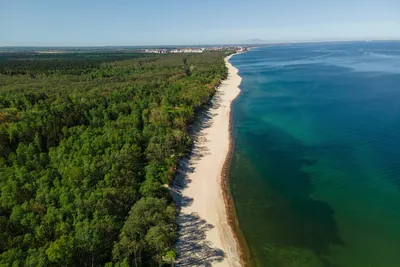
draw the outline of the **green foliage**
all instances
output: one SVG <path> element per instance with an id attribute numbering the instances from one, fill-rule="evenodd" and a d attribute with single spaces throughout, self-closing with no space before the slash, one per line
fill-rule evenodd
<path id="1" fill-rule="evenodd" d="M 134 263 L 134 266 L 140 266 L 142 262 L 142 254 L 144 250 L 151 250 L 154 258 L 160 265 L 164 261 L 162 256 L 171 248 L 173 243 L 176 238 L 176 228 L 175 224 L 176 210 L 172 205 L 168 205 L 165 199 L 154 198 L 150 197 L 146 197 L 139 200 L 132 208 L 126 220 L 121 232 L 118 243 L 115 245 L 113 253 L 116 260 L 124 259 Z"/>
<path id="2" fill-rule="evenodd" d="M 0 54 L 0 266 L 149 266 L 173 264 L 176 255 L 172 248 L 176 237 L 176 210 L 163 184 L 171 183 L 178 160 L 190 150 L 191 142 L 188 133 L 188 125 L 193 121 L 195 112 L 209 101 L 219 83 L 227 74 L 223 59 L 225 52 L 208 52 L 203 54 L 177 55 L 147 55 L 131 53 L 86 53 L 42 55 L 32 53 Z"/>

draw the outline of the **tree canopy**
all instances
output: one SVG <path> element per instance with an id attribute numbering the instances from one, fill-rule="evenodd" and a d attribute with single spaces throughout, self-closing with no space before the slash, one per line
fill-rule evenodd
<path id="1" fill-rule="evenodd" d="M 225 51 L 197 54 L 181 54 L 153 55 L 133 53 L 71 53 L 51 55 L 41 55 L 33 53 L 0 54 L 0 266 L 150 266 L 170 264 L 174 258 L 173 244 L 177 236 L 176 209 L 163 185 L 170 183 L 173 178 L 178 160 L 188 152 L 192 143 L 188 133 L 188 125 L 193 121 L 196 111 L 209 101 L 219 83 L 227 76 L 227 70 L 223 60 Z"/>

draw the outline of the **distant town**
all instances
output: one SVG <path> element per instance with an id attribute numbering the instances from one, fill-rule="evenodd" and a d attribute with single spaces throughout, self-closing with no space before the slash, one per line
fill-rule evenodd
<path id="1" fill-rule="evenodd" d="M 71 53 L 92 52 L 105 52 L 114 51 L 123 53 L 126 52 L 155 53 L 157 54 L 178 53 L 202 53 L 206 51 L 231 50 L 238 52 L 244 52 L 249 50 L 251 46 L 238 46 L 220 45 L 218 46 L 207 46 L 175 47 L 171 46 L 167 47 L 128 47 L 84 47 L 0 47 L 0 53 L 19 53 L 23 52 L 45 54 Z"/>
<path id="2" fill-rule="evenodd" d="M 230 50 L 234 50 L 237 52 L 244 52 L 248 50 L 250 48 L 243 46 L 215 46 L 213 47 L 197 47 L 189 48 L 191 47 L 179 48 L 155 48 L 151 49 L 145 48 L 147 49 L 142 49 L 141 52 L 148 53 L 166 54 L 169 53 L 202 53 L 206 51 Z"/>

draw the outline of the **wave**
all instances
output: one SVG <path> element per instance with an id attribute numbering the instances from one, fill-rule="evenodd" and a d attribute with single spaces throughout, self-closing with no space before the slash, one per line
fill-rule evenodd
<path id="1" fill-rule="evenodd" d="M 369 52 L 364 52 L 364 55 L 372 56 L 376 57 L 385 58 L 396 58 L 396 56 L 392 55 L 383 54 L 379 53 Z"/>

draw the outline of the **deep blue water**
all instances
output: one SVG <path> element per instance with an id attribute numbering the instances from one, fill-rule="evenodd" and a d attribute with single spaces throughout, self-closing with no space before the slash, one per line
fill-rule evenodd
<path id="1" fill-rule="evenodd" d="M 251 251 L 252 264 L 260 266 L 286 266 L 400 267 L 400 42 L 358 42 L 356 43 L 279 45 L 257 48 L 247 53 L 235 56 L 230 60 L 244 80 L 241 85 L 242 92 L 233 104 L 232 115 L 235 149 L 230 171 L 230 186 L 241 230 Z"/>

